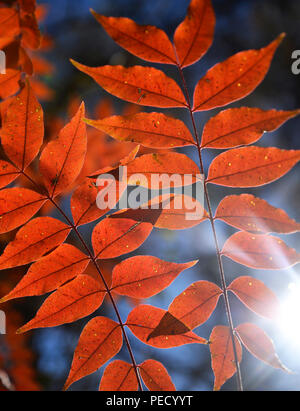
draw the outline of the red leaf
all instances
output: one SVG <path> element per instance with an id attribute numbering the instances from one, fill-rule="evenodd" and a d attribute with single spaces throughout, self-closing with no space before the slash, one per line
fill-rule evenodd
<path id="1" fill-rule="evenodd" d="M 83 225 L 98 219 L 99 218 L 109 211 L 108 209 L 102 210 L 97 206 L 96 202 L 98 191 L 99 191 L 91 181 L 86 181 L 78 186 L 72 195 L 71 200 L 71 210 L 74 222 L 76 226 Z"/>
<path id="2" fill-rule="evenodd" d="M 39 48 L 41 43 L 41 33 L 40 33 L 37 21 L 35 14 L 31 13 L 21 13 L 21 17 L 20 21 L 22 32 L 22 45 L 31 49 L 35 50 Z"/>
<path id="3" fill-rule="evenodd" d="M 185 324 L 192 330 L 209 319 L 216 306 L 222 291 L 218 286 L 211 282 L 205 281 L 197 281 L 188 287 L 172 301 L 168 309 L 168 312 Z"/>
<path id="4" fill-rule="evenodd" d="M 257 269 L 284 269 L 292 266 L 299 262 L 300 262 L 300 254 L 293 249 L 289 247 L 280 239 L 274 236 L 262 235 L 256 235 L 246 232 L 241 231 L 232 235 L 225 243 L 222 250 L 222 254 L 240 264 Z"/>
<path id="5" fill-rule="evenodd" d="M 208 215 L 202 204 L 197 200 L 187 195 L 175 194 L 173 195 L 161 196 L 156 199 L 153 199 L 150 204 L 161 203 L 159 207 L 161 211 L 154 225 L 155 227 L 163 229 L 174 230 L 180 230 L 190 228 L 199 224 L 208 218 Z"/>
<path id="6" fill-rule="evenodd" d="M 269 318 L 274 319 L 278 316 L 279 308 L 279 302 L 275 294 L 261 281 L 255 278 L 248 276 L 241 276 L 232 281 L 230 285 L 227 288 L 235 294 L 248 308 L 256 313 L 261 316 Z"/>
<path id="7" fill-rule="evenodd" d="M 149 335 L 147 340 L 160 336 L 184 333 L 197 327 L 209 319 L 216 306 L 222 291 L 219 287 L 212 283 L 207 281 L 199 281 L 192 284 L 172 301 L 167 311 L 153 331 Z"/>
<path id="8" fill-rule="evenodd" d="M 171 335 L 162 335 L 148 339 L 149 335 L 156 329 L 162 318 L 166 315 L 167 311 L 148 305 L 139 305 L 131 311 L 127 319 L 126 325 L 128 326 L 134 335 L 144 343 L 157 348 L 169 348 L 179 346 L 186 344 L 195 343 L 206 344 L 207 342 L 205 339 L 198 336 L 187 328 L 187 327 L 177 319 L 177 323 L 174 319 L 174 328 Z"/>
<path id="9" fill-rule="evenodd" d="M 70 186 L 78 176 L 82 168 L 85 158 L 87 142 L 86 129 L 86 125 L 82 120 L 84 116 L 84 105 L 83 102 L 78 111 L 71 121 L 61 130 L 57 139 L 49 142 L 43 151 L 40 160 L 40 170 L 44 178 L 45 185 L 51 197 L 58 195 Z"/>
<path id="10" fill-rule="evenodd" d="M 42 206 L 46 200 L 46 198 L 40 194 L 29 189 L 18 187 L 11 188 L 0 190 L 0 233 L 4 233 L 12 230 L 20 226 L 28 221 Z"/>
<path id="11" fill-rule="evenodd" d="M 276 50 L 285 35 L 281 33 L 274 41 L 264 48 L 257 50 L 242 51 L 232 56 L 223 62 L 217 64 L 208 71 L 204 77 L 200 80 L 196 86 L 194 94 L 194 106 L 193 111 L 198 111 L 207 110 L 226 105 L 232 102 L 240 99 L 251 93 L 261 82 L 264 78 L 269 68 L 271 61 Z"/>
<path id="12" fill-rule="evenodd" d="M 229 328 L 225 326 L 218 326 L 214 327 L 210 336 L 210 344 L 209 344 L 211 355 L 211 363 L 215 378 L 214 385 L 214 390 L 219 390 L 225 382 L 235 374 L 236 370 L 234 352 Z M 234 337 L 235 345 L 239 363 L 242 358 L 242 349 L 237 337 Z"/>
<path id="13" fill-rule="evenodd" d="M 34 72 L 34 69 L 32 61 L 27 52 L 24 48 L 20 46 L 19 51 L 19 64 L 22 70 L 23 71 L 30 76 L 32 76 Z"/>
<path id="14" fill-rule="evenodd" d="M 18 0 L 19 3 L 22 10 L 28 13 L 35 13 L 36 7 L 36 0 Z"/>
<path id="15" fill-rule="evenodd" d="M 202 57 L 207 51 L 211 45 L 213 39 L 215 23 L 215 17 L 212 5 L 210 0 L 191 0 L 186 17 L 184 20 L 177 28 L 174 35 L 174 42 L 179 62 L 181 67 L 185 67 L 194 63 Z"/>
<path id="16" fill-rule="evenodd" d="M 172 44 L 164 31 L 154 26 L 146 25 L 139 25 L 129 18 L 119 17 L 107 17 L 97 13 L 92 10 L 92 13 L 96 19 L 106 31 L 119 45 L 133 54 L 145 60 L 158 63 L 172 64 L 176 64 L 176 59 Z"/>
<path id="17" fill-rule="evenodd" d="M 70 372 L 66 382 L 64 386 L 64 390 L 68 389 L 74 382 L 94 372 L 120 351 L 122 344 L 122 333 L 119 324 L 105 317 L 95 317 L 85 326 L 80 336 L 78 344 L 75 351 Z"/>
<path id="18" fill-rule="evenodd" d="M 135 256 L 122 261 L 114 267 L 112 283 L 111 289 L 118 294 L 125 295 L 135 298 L 148 298 L 160 292 L 171 284 L 182 271 L 195 265 L 198 261 L 193 261 L 183 264 L 167 262 L 153 256 L 141 255 L 143 256 Z"/>
<path id="19" fill-rule="evenodd" d="M 160 107 L 164 108 L 171 107 L 185 107 L 187 104 L 181 89 L 173 79 L 167 76 L 161 71 L 152 67 L 136 66 L 126 68 L 119 65 L 113 66 L 91 67 L 85 66 L 72 60 L 72 64 L 77 68 L 91 77 L 103 88 L 108 92 L 121 99 L 137 104 L 148 106 Z"/>
<path id="20" fill-rule="evenodd" d="M 204 128 L 202 136 L 201 147 L 219 149 L 230 148 L 253 143 L 259 140 L 263 134 L 268 131 L 274 131 L 285 122 L 291 118 L 299 114 L 300 110 L 288 111 L 264 110 L 256 108 L 242 107 L 240 108 L 233 108 L 222 111 L 207 122 Z"/>
<path id="21" fill-rule="evenodd" d="M 150 222 L 145 222 L 139 221 L 133 218 L 124 218 L 116 216 L 117 218 L 108 217 L 98 223 L 94 229 L 92 235 L 92 243 L 95 255 L 98 258 L 102 259 L 109 258 L 113 258 L 133 251 L 143 243 L 151 233 L 153 226 Z"/>
<path id="22" fill-rule="evenodd" d="M 182 121 L 160 113 L 138 113 L 127 116 L 114 116 L 96 120 L 85 119 L 86 123 L 98 129 L 116 139 L 122 141 L 128 141 L 152 148 L 168 148 L 181 147 L 189 145 L 196 145 L 189 130 Z"/>
<path id="23" fill-rule="evenodd" d="M 73 322 L 89 315 L 99 308 L 105 296 L 106 292 L 104 289 L 104 285 L 89 275 L 81 274 L 71 281 L 60 287 L 48 297 L 38 311 L 35 317 L 17 331 L 19 333 L 27 332 L 32 329 L 44 327 L 52 327 Z"/>
<path id="24" fill-rule="evenodd" d="M 104 371 L 103 375 L 100 382 L 99 391 L 138 391 L 138 383 L 137 378 L 132 365 L 124 361 L 120 360 L 115 360 L 108 365 Z"/>
<path id="25" fill-rule="evenodd" d="M 92 173 L 87 177 L 92 178 L 96 178 L 102 174 L 106 174 L 110 172 L 114 173 L 119 167 L 127 165 L 127 164 L 135 159 L 138 153 L 140 146 L 138 145 L 126 156 L 120 160 L 113 164 L 102 168 Z"/>
<path id="26" fill-rule="evenodd" d="M 192 184 L 198 181 L 202 181 L 200 171 L 196 163 L 184 154 L 173 152 L 168 152 L 164 153 L 158 153 L 146 154 L 136 158 L 134 160 L 127 164 L 127 172 L 128 182 L 132 185 L 139 185 L 154 189 L 173 187 L 178 187 Z M 192 178 L 184 180 L 188 174 Z M 138 176 L 134 176 L 137 174 L 141 174 Z"/>
<path id="27" fill-rule="evenodd" d="M 83 272 L 87 266 L 89 261 L 88 257 L 75 247 L 66 243 L 61 245 L 52 252 L 38 261 L 31 265 L 27 273 L 20 281 L 14 289 L 6 296 L 1 299 L 0 302 L 4 302 L 11 299 L 34 295 L 39 295 L 50 292 Z"/>
<path id="28" fill-rule="evenodd" d="M 271 232 L 282 233 L 292 233 L 300 230 L 300 224 L 289 217 L 286 212 L 281 209 L 273 207 L 264 200 L 256 197 L 250 194 L 242 194 L 240 195 L 231 195 L 226 197 L 220 202 L 216 212 L 215 218 L 225 221 L 228 224 L 239 229 L 255 233 L 267 233 Z"/>
<path id="29" fill-rule="evenodd" d="M 155 360 L 150 359 L 145 361 L 139 365 L 141 376 L 145 384 L 150 391 L 177 391 L 165 367 L 159 362 Z"/>
<path id="30" fill-rule="evenodd" d="M 269 183 L 278 179 L 287 173 L 300 159 L 300 150 L 284 150 L 272 147 L 260 147 L 253 146 L 249 147 L 243 147 L 229 150 L 217 156 L 212 162 L 209 168 L 207 182 L 213 183 L 219 185 L 233 187 L 251 187 L 260 186 Z"/>
<path id="31" fill-rule="evenodd" d="M 13 101 L 14 97 L 10 97 L 0 102 L 0 117 L 1 123 L 3 122 L 6 112 L 8 108 L 12 101 Z"/>
<path id="32" fill-rule="evenodd" d="M 8 244 L 0 258 L 0 269 L 9 268 L 24 265 L 36 260 L 63 242 L 67 236 L 70 230 L 69 226 L 58 220 L 51 217 L 38 217 L 25 224 L 17 233 L 15 239 Z"/>
<path id="33" fill-rule="evenodd" d="M 18 11 L 14 8 L 8 8 L 4 7 L 0 9 L 0 37 L 13 37 L 18 35 L 20 31 L 19 20 L 19 16 Z"/>
<path id="34" fill-rule="evenodd" d="M 282 364 L 277 355 L 272 341 L 261 328 L 254 324 L 248 323 L 244 323 L 236 327 L 236 331 L 241 339 L 242 343 L 249 351 L 253 355 L 257 358 L 271 366 L 288 372 L 290 371 Z"/>
<path id="35" fill-rule="evenodd" d="M 16 179 L 20 174 L 19 170 L 13 165 L 3 160 L 0 160 L 0 188 L 4 187 Z"/>
<path id="36" fill-rule="evenodd" d="M 23 170 L 32 162 L 37 155 L 43 142 L 44 131 L 43 116 L 43 111 L 35 95 L 28 82 L 27 82 L 20 94 L 13 99 L 6 112 L 2 128 L 0 132 L 2 145 L 7 156 L 16 166 Z"/>
<path id="37" fill-rule="evenodd" d="M 0 97 L 1 99 L 5 99 L 11 96 L 17 92 L 20 88 L 19 82 L 21 78 L 21 72 L 17 70 L 8 68 L 7 70 L 6 68 L 6 74 L 1 74 L 0 77 Z"/>
<path id="38" fill-rule="evenodd" d="M 189 228 L 197 225 L 209 217 L 208 215 L 199 201 L 188 196 L 177 194 L 165 194 L 154 198 L 141 205 L 140 208 L 123 210 L 111 214 L 111 218 L 126 218 L 133 219 L 140 222 L 150 222 L 154 227 L 171 230 L 179 230 Z"/>

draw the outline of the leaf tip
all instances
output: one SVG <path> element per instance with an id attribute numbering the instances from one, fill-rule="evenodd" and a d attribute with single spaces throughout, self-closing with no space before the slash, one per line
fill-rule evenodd
<path id="1" fill-rule="evenodd" d="M 81 116 L 81 120 L 83 121 L 84 120 L 85 110 L 85 105 L 84 101 L 82 101 L 79 107 L 78 112 L 79 112 Z"/>
<path id="2" fill-rule="evenodd" d="M 278 43 L 279 45 L 286 36 L 286 33 L 284 32 L 282 32 L 277 38 Z"/>
<path id="3" fill-rule="evenodd" d="M 97 19 L 100 15 L 94 10 L 91 8 L 89 10 L 92 15 Z"/>
<path id="4" fill-rule="evenodd" d="M 199 259 L 195 260 L 190 261 L 189 265 L 190 263 L 190 268 L 196 265 L 199 261 Z"/>
<path id="5" fill-rule="evenodd" d="M 69 59 L 72 65 L 76 67 L 76 68 L 80 70 L 81 64 L 77 62 L 71 58 Z"/>

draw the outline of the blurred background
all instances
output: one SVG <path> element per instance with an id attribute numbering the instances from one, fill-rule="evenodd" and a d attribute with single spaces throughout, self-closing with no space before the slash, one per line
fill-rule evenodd
<path id="1" fill-rule="evenodd" d="M 96 113 L 108 106 L 116 114 L 135 109 L 117 98 L 111 97 L 87 76 L 75 69 L 69 62 L 70 58 L 89 66 L 99 66 L 107 64 L 136 65 L 148 65 L 116 45 L 91 15 L 90 8 L 104 15 L 130 17 L 138 23 L 155 25 L 165 30 L 171 38 L 178 24 L 184 19 L 189 0 L 50 0 L 37 2 L 45 7 L 39 28 L 54 42 L 45 55 L 53 69 L 41 71 L 40 80 L 45 86 L 40 92 L 49 132 L 67 119 L 75 105 L 82 99 L 86 103 L 90 117 L 97 118 Z M 296 0 L 213 0 L 216 17 L 215 39 L 212 46 L 200 62 L 184 70 L 191 92 L 197 82 L 210 67 L 239 51 L 251 48 L 260 48 L 270 43 L 278 34 L 285 32 L 287 36 L 277 51 L 265 81 L 249 96 L 229 106 L 234 107 L 246 106 L 272 109 L 292 110 L 300 107 L 300 77 L 291 72 L 292 52 L 300 48 L 299 22 L 300 18 L 300 2 Z M 274 369 L 254 358 L 244 348 L 241 370 L 245 390 L 300 390 L 300 326 L 299 322 L 300 306 L 292 306 L 285 321 L 276 323 L 262 319 L 244 308 L 234 296 L 230 295 L 234 324 L 251 321 L 261 326 L 272 339 L 280 359 L 294 373 L 290 374 Z M 180 231 L 155 230 L 144 244 L 137 250 L 136 254 L 150 254 L 169 261 L 180 262 L 199 259 L 199 263 L 194 267 L 182 273 L 169 288 L 146 302 L 166 309 L 175 296 L 193 282 L 202 279 L 220 283 L 213 240 L 209 222 L 205 222 L 191 229 Z M 30 332 L 30 343 L 33 353 L 39 387 L 43 390 L 61 390 L 68 374 L 74 352 L 81 330 L 87 322 L 86 318 L 73 324 Z M 177 390 L 189 390 L 202 391 L 212 390 L 213 380 L 208 347 L 194 344 L 165 350 L 155 349 L 140 342 L 128 331 L 129 338 L 138 363 L 147 358 L 153 358 L 162 362 L 169 371 Z M 209 189 L 214 209 L 225 195 L 248 192 L 265 199 L 274 206 L 282 208 L 293 218 L 299 221 L 299 168 L 295 168 L 275 183 L 251 190 L 230 189 L 211 185 Z M 227 283 L 238 276 L 251 275 L 261 280 L 278 295 L 281 301 L 285 301 L 290 292 L 289 284 L 300 284 L 298 266 L 282 271 L 250 270 L 224 257 L 224 264 Z M 294 118 L 274 132 L 265 134 L 258 144 L 264 146 L 274 146 L 286 149 L 300 149 L 299 136 L 300 118 Z M 209 320 L 195 331 L 202 337 L 208 338 L 215 324 L 227 324 L 223 302 L 220 298 L 217 308 Z M 97 390 L 103 368 L 73 385 L 69 390 Z M 18 302 L 27 320 L 32 318 L 43 300 L 42 296 Z M 221 222 L 216 222 L 220 246 L 235 230 Z M 206 121 L 222 109 L 195 114 L 200 135 Z M 118 303 L 124 321 L 136 302 L 120 297 Z M 299 249 L 299 236 L 293 234 L 281 237 L 288 245 Z M 115 318 L 107 299 L 97 313 Z M 179 110 L 165 110 L 164 113 L 183 119 L 190 126 L 189 118 Z M 162 69 L 179 82 L 176 67 L 153 65 Z M 218 151 L 209 150 L 204 153 L 205 170 Z M 236 390 L 236 380 L 234 376 L 223 386 L 221 390 Z M 128 354 L 124 346 L 117 358 L 129 361 Z M 86 238 L 90 236 L 92 224 L 81 229 Z M 197 161 L 194 152 L 185 148 L 185 152 Z M 67 198 L 63 204 L 68 211 L 69 203 Z"/>

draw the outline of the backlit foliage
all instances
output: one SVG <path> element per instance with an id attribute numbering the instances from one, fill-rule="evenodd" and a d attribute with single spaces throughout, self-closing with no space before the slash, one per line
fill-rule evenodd
<path id="1" fill-rule="evenodd" d="M 176 390 L 165 367 L 158 361 L 147 358 L 141 363 L 137 363 L 127 335 L 128 329 L 143 343 L 161 349 L 190 344 L 206 344 L 215 379 L 213 388 L 218 391 L 228 379 L 237 374 L 238 388 L 243 389 L 239 365 L 243 347 L 256 357 L 273 367 L 287 370 L 278 358 L 272 341 L 262 329 L 250 322 L 234 325 L 228 294 L 232 293 L 248 308 L 260 316 L 275 319 L 279 308 L 278 298 L 262 281 L 250 276 L 239 276 L 227 286 L 222 260 L 224 256 L 249 268 L 272 270 L 289 268 L 299 262 L 300 254 L 275 235 L 299 232 L 299 225 L 282 210 L 251 194 L 227 195 L 213 212 L 209 195 L 209 185 L 244 188 L 257 187 L 273 182 L 286 174 L 300 160 L 300 151 L 254 145 L 266 131 L 273 131 L 300 112 L 244 107 L 225 109 L 209 119 L 200 135 L 194 113 L 226 106 L 250 94 L 264 79 L 275 53 L 283 38 L 283 33 L 260 49 L 239 52 L 209 69 L 196 85 L 192 97 L 187 90 L 184 69 L 200 60 L 212 44 L 215 24 L 214 11 L 210 0 L 191 0 L 185 19 L 177 28 L 172 42 L 163 30 L 153 26 L 142 26 L 127 18 L 107 17 L 92 11 L 93 15 L 107 33 L 124 49 L 145 61 L 175 66 L 181 80 L 180 85 L 162 70 L 147 65 L 90 67 L 72 60 L 73 65 L 113 96 L 131 103 L 122 115 L 114 115 L 107 101 L 103 100 L 91 115 L 86 115 L 84 102 L 70 106 L 71 120 L 66 124 L 55 123 L 49 141 L 44 141 L 44 114 L 39 99 L 51 98 L 51 90 L 42 88 L 36 76 L 50 70 L 46 62 L 34 54 L 43 42 L 38 27 L 35 0 L 3 2 L 0 11 L 0 45 L 8 54 L 7 74 L 0 76 L 2 158 L 0 162 L 0 233 L 13 232 L 0 258 L 0 270 L 29 265 L 28 269 L 15 288 L 8 291 L 1 301 L 50 293 L 33 318 L 17 330 L 18 334 L 42 327 L 52 327 L 73 322 L 93 314 L 107 297 L 115 312 L 115 317 L 95 316 L 87 322 L 78 341 L 64 390 L 78 380 L 94 372 L 111 360 L 105 369 L 99 386 L 99 390 L 139 390 L 144 385 L 150 390 Z M 108 211 L 97 208 L 96 199 L 99 189 L 95 184 L 98 174 L 117 171 L 120 165 L 127 165 L 127 178 L 139 172 L 150 178 L 152 173 L 192 175 L 195 183 L 197 174 L 204 174 L 205 211 L 198 219 L 191 221 L 184 218 L 185 209 L 172 208 L 175 196 L 169 196 L 170 209 L 126 209 L 105 215 Z M 163 260 L 151 255 L 132 255 L 113 266 L 111 276 L 106 274 L 102 266 L 104 262 L 135 251 L 144 243 L 154 229 L 184 230 L 208 220 L 214 238 L 220 278 L 219 284 L 199 279 L 180 292 L 169 305 L 167 310 L 147 304 L 146 299 L 164 290 L 184 271 L 198 264 L 198 260 L 178 263 Z M 208 340 L 193 331 L 209 319 L 221 298 L 229 323 L 215 325 Z M 174 108 L 187 111 L 190 115 L 192 130 L 182 121 L 160 112 L 143 112 L 143 105 L 155 109 Z M 217 218 L 236 230 L 220 248 L 215 226 Z M 118 306 L 119 294 L 138 301 L 126 320 L 121 317 Z M 203 165 L 203 157 L 207 149 L 222 149 L 221 154 L 216 155 L 206 172 Z M 78 227 L 96 221 L 91 236 L 91 248 L 83 237 Z M 67 195 L 71 195 L 71 217 L 63 211 L 59 201 Z M 198 154 L 198 165 L 179 149 L 188 145 Z M 128 362 L 113 359 L 125 344 L 128 352 Z M 108 150 L 105 134 L 115 139 Z M 60 219 L 47 215 L 53 208 L 60 215 Z M 77 240 L 76 245 L 68 241 L 71 231 Z"/>

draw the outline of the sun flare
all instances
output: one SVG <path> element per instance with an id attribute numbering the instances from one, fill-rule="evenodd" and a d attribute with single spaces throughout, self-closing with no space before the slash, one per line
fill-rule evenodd
<path id="1" fill-rule="evenodd" d="M 278 321 L 279 327 L 286 337 L 294 340 L 295 341 L 299 341 L 300 339 L 300 282 L 291 281 L 288 285 L 286 294 L 281 304 L 281 308 L 279 317 Z"/>

